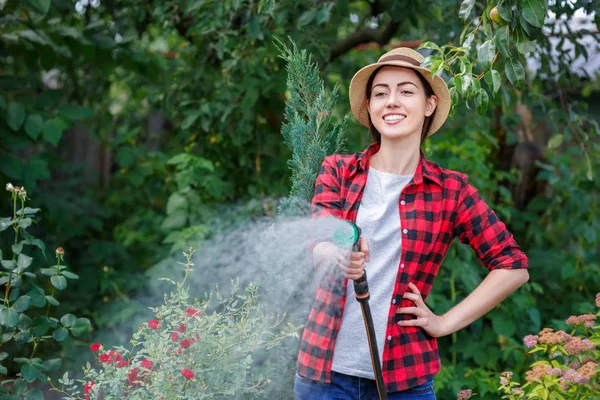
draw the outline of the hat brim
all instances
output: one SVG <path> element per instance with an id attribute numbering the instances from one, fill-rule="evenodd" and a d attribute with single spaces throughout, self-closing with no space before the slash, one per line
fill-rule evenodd
<path id="1" fill-rule="evenodd" d="M 446 84 L 440 76 L 431 74 L 430 70 L 424 67 L 416 66 L 407 62 L 401 61 L 387 61 L 385 62 L 378 62 L 364 67 L 357 72 L 352 79 L 349 90 L 349 94 L 352 112 L 361 124 L 369 128 L 369 115 L 367 107 L 366 89 L 369 79 L 374 71 L 381 66 L 393 66 L 409 68 L 419 72 L 423 77 L 431 86 L 438 100 L 437 106 L 427 136 L 431 135 L 441 128 L 448 116 L 451 105 L 450 93 Z"/>

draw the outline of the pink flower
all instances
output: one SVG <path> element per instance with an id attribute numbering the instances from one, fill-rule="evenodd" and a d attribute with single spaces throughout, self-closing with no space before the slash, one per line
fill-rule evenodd
<path id="1" fill-rule="evenodd" d="M 189 369 L 186 368 L 181 370 L 181 375 L 185 377 L 185 378 L 189 380 L 190 379 L 194 378 L 195 375 L 194 372 Z"/>
<path id="2" fill-rule="evenodd" d="M 146 369 L 151 369 L 153 367 L 154 363 L 152 361 L 145 359 L 141 362 L 141 366 Z"/>
<path id="3" fill-rule="evenodd" d="M 148 322 L 148 327 L 154 330 L 158 329 L 160 322 L 157 320 L 151 320 L 149 321 Z"/>
<path id="4" fill-rule="evenodd" d="M 539 336 L 537 335 L 528 335 L 523 338 L 523 340 L 524 344 L 529 348 L 531 348 L 535 346 L 538 342 L 539 340 Z"/>
<path id="5" fill-rule="evenodd" d="M 115 350 L 111 350 L 108 354 L 111 359 L 111 362 L 117 361 L 117 362 L 122 360 L 122 356 L 119 352 Z"/>
<path id="6" fill-rule="evenodd" d="M 190 307 L 186 309 L 185 312 L 188 317 L 197 317 L 201 316 L 201 312 L 193 308 Z"/>
<path id="7" fill-rule="evenodd" d="M 467 400 L 471 398 L 472 394 L 472 390 L 470 389 L 464 389 L 466 390 L 461 390 L 458 395 L 458 400 Z"/>
<path id="8" fill-rule="evenodd" d="M 103 346 L 99 343 L 95 343 L 91 345 L 90 348 L 91 351 L 97 351 L 101 349 L 102 347 Z"/>
<path id="9" fill-rule="evenodd" d="M 177 332 L 173 332 L 171 335 L 171 341 L 175 342 L 179 341 L 179 334 Z"/>
<path id="10" fill-rule="evenodd" d="M 181 349 L 182 348 L 189 348 L 191 346 L 191 342 L 189 340 L 185 339 L 180 342 Z"/>

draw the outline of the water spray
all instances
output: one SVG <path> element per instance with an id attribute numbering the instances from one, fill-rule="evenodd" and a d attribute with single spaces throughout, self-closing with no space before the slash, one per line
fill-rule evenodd
<path id="1" fill-rule="evenodd" d="M 366 271 L 365 269 L 362 276 L 354 281 L 354 288 L 356 300 L 360 303 L 366 330 L 377 389 L 380 400 L 387 400 L 387 393 L 384 385 L 381 365 L 374 326 L 369 304 L 368 302 L 370 297 Z M 346 221 L 353 229 L 349 232 L 345 229 L 338 229 L 334 234 L 334 241 L 341 247 L 348 248 L 351 244 L 353 252 L 360 252 L 359 241 L 361 234 L 361 229 L 354 223 L 350 221 Z"/>

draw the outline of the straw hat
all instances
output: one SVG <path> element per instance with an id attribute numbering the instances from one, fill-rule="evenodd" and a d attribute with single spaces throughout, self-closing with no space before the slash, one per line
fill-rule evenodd
<path id="1" fill-rule="evenodd" d="M 427 135 L 429 136 L 436 132 L 443 124 L 447 118 L 451 104 L 450 94 L 447 86 L 445 82 L 440 76 L 436 75 L 432 77 L 430 69 L 420 66 L 424 57 L 416 51 L 409 48 L 401 47 L 390 51 L 381 56 L 377 63 L 371 64 L 360 69 L 354 76 L 350 84 L 349 94 L 352 112 L 359 122 L 364 126 L 369 127 L 369 117 L 366 100 L 366 86 L 373 72 L 378 68 L 385 65 L 405 67 L 418 71 L 429 83 L 438 99 L 437 107 Z"/>

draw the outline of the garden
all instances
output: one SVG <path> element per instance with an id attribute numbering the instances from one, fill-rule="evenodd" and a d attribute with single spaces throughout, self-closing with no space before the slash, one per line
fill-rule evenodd
<path id="1" fill-rule="evenodd" d="M 423 154 L 443 167 L 463 172 L 512 233 L 529 260 L 529 280 L 493 310 L 460 331 L 438 339 L 442 368 L 433 381 L 438 399 L 597 399 L 600 392 L 600 61 L 600 6 L 594 0 L 449 0 L 427 1 L 391 0 L 348 1 L 274 0 L 0 0 L 0 182 L 5 189 L 0 196 L 0 400 L 75 399 L 291 399 L 302 332 L 322 274 L 313 267 L 312 245 L 333 235 L 337 221 L 311 219 L 311 200 L 322 161 L 328 154 L 361 152 L 371 141 L 368 132 L 352 115 L 348 98 L 353 73 L 395 47 L 411 47 L 425 56 L 423 64 L 447 83 L 453 104 L 443 129 L 422 143 Z M 488 273 L 469 246 L 453 241 L 426 303 L 437 314 L 443 314 L 470 294 Z"/>

